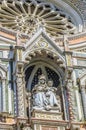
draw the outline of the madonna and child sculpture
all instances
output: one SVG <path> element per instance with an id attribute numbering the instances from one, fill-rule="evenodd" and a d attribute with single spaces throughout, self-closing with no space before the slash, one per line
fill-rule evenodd
<path id="1" fill-rule="evenodd" d="M 48 83 L 46 83 L 46 79 L 45 74 L 44 76 L 43 74 L 39 76 L 39 80 L 37 85 L 35 85 L 32 91 L 32 103 L 33 109 L 40 110 L 54 110 L 58 109 L 58 105 L 59 107 L 58 102 L 56 96 L 56 94 L 57 88 L 53 87 L 53 81 L 49 80 L 51 81 L 48 81 Z"/>

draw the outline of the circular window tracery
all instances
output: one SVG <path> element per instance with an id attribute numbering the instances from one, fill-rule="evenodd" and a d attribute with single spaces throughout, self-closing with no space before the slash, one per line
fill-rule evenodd
<path id="1" fill-rule="evenodd" d="M 1 26 L 5 27 L 6 28 L 11 29 L 15 31 L 19 30 L 22 33 L 29 34 L 29 36 L 33 35 L 40 27 L 44 28 L 49 35 L 56 36 L 60 36 L 65 34 L 70 35 L 74 34 L 76 32 L 76 28 L 72 22 L 70 18 L 66 17 L 66 14 L 60 9 L 49 3 L 41 2 L 37 0 L 27 0 L 21 1 L 15 0 L 17 1 L 9 0 L 2 0 L 4 1 L 0 2 L 0 22 Z"/>

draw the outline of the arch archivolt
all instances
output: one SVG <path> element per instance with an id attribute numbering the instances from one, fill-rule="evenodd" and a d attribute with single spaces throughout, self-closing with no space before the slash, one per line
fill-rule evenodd
<path id="1" fill-rule="evenodd" d="M 51 2 L 57 6 L 58 8 L 58 6 L 64 10 L 65 11 L 67 18 L 70 14 L 71 19 L 72 17 L 72 21 L 75 25 L 76 23 L 77 28 L 78 26 L 78 29 L 81 24 L 83 27 L 83 22 L 82 17 L 81 17 L 79 12 L 76 10 L 78 9 L 74 7 L 73 9 L 73 6 L 70 6 L 69 3 L 68 4 L 66 0 L 47 0 L 48 1 L 46 2 Z M 43 0 L 45 1 L 47 1 L 45 0 Z M 64 5 L 64 6 L 63 7 L 63 5 Z"/>
<path id="2" fill-rule="evenodd" d="M 35 65 L 39 65 L 37 66 L 41 65 L 42 62 L 43 64 L 48 66 L 55 71 L 57 70 L 57 72 L 60 78 L 61 76 L 63 79 L 64 75 L 64 68 L 63 70 L 60 66 L 59 68 L 59 64 L 58 66 L 54 61 L 53 63 L 51 59 L 48 59 L 44 57 L 40 58 L 42 57 L 37 57 L 39 58 L 34 58 L 29 64 L 25 65 L 25 70 L 26 72 L 27 68 L 35 64 Z"/>
<path id="3" fill-rule="evenodd" d="M 80 85 L 85 86 L 86 84 L 86 69 L 85 68 L 79 71 L 79 77 L 78 77 L 80 81 Z"/>
<path id="4" fill-rule="evenodd" d="M 54 52 L 52 47 L 51 49 L 53 50 L 51 50 L 42 48 L 38 48 L 40 49 L 36 49 L 26 53 L 25 57 L 24 55 L 25 60 L 26 60 L 30 61 L 33 57 L 40 56 L 47 56 L 48 55 L 55 59 L 57 59 L 57 61 L 58 63 L 60 59 L 64 64 L 65 60 L 64 57 L 57 52 Z"/>
<path id="5" fill-rule="evenodd" d="M 86 72 L 85 70 L 85 74 L 83 74 L 80 78 L 80 85 L 82 86 L 86 86 Z"/>
<path id="6" fill-rule="evenodd" d="M 48 80 L 47 74 L 46 74 L 45 67 L 49 67 L 51 69 L 55 72 L 56 72 L 59 77 L 60 85 L 62 84 L 62 80 L 64 79 L 64 73 L 61 68 L 59 68 L 56 64 L 51 62 L 50 59 L 48 62 L 47 59 L 42 59 L 38 58 L 34 60 L 33 60 L 31 64 L 30 62 L 30 66 L 29 64 L 25 69 L 26 71 L 28 67 L 35 65 L 35 66 L 32 72 L 28 81 L 28 84 L 27 85 L 30 90 L 31 88 L 30 89 L 31 85 L 35 72 L 36 73 L 39 67 L 40 69 L 41 67 L 42 73 L 46 75 L 46 78 Z"/>

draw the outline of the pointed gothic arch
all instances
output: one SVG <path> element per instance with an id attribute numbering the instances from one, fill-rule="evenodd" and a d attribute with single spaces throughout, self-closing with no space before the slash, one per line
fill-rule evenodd
<path id="1" fill-rule="evenodd" d="M 61 85 L 62 85 L 62 83 L 64 79 L 64 71 L 62 71 L 62 69 L 58 67 L 57 67 L 55 63 L 52 63 L 52 61 L 48 61 L 48 63 L 46 58 L 46 61 L 43 57 L 43 59 L 38 58 L 34 60 L 31 64 L 27 66 L 25 70 L 26 78 L 26 84 L 27 90 L 31 91 L 35 84 L 36 85 L 38 82 L 38 76 L 41 74 L 45 74 L 47 81 L 51 79 L 52 80 L 54 81 L 54 86 L 57 87 Z M 34 81 L 36 78 L 36 82 Z M 27 74 L 30 73 L 30 75 Z"/>

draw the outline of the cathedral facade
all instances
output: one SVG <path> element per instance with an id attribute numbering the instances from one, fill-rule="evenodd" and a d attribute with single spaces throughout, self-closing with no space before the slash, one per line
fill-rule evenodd
<path id="1" fill-rule="evenodd" d="M 0 0 L 0 130 L 68 130 L 86 130 L 86 1 L 84 0 Z"/>

